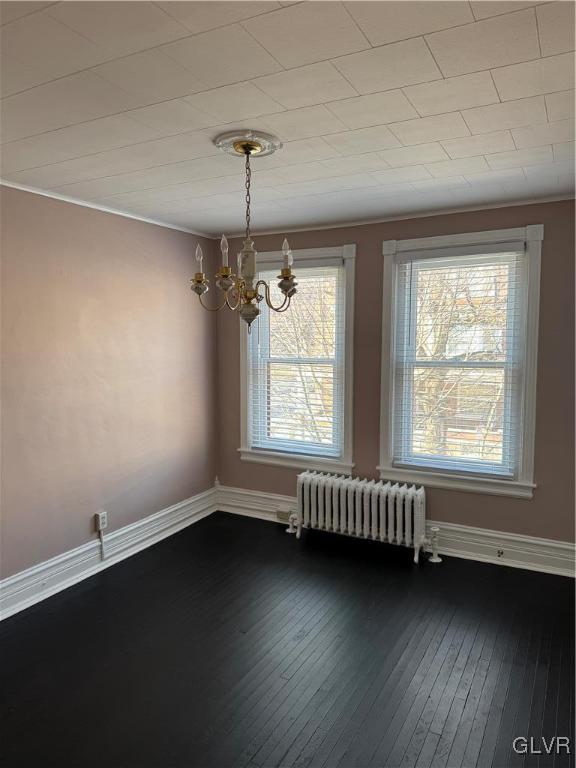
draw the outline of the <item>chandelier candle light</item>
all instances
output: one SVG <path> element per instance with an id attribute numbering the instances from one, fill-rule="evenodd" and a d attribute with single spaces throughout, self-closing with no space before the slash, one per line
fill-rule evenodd
<path id="1" fill-rule="evenodd" d="M 247 324 L 249 331 L 252 322 L 260 315 L 259 302 L 265 300 L 268 307 L 275 312 L 284 312 L 289 308 L 292 296 L 296 293 L 296 281 L 291 269 L 293 261 L 292 253 L 286 237 L 282 244 L 283 264 L 279 277 L 278 287 L 285 298 L 279 306 L 273 306 L 270 296 L 270 286 L 263 279 L 255 282 L 257 253 L 250 233 L 251 179 L 250 159 L 252 155 L 266 156 L 281 148 L 281 141 L 267 133 L 250 131 L 235 131 L 218 136 L 214 142 L 219 149 L 233 155 L 245 157 L 245 179 L 246 225 L 243 246 L 237 257 L 237 274 L 233 273 L 228 261 L 228 241 L 223 234 L 220 243 L 222 262 L 215 276 L 216 286 L 225 294 L 222 303 L 216 307 L 207 307 L 201 298 L 209 289 L 209 283 L 202 268 L 203 254 L 200 244 L 196 248 L 196 259 L 198 263 L 198 270 L 191 282 L 191 288 L 198 296 L 202 306 L 211 311 L 218 311 L 224 307 L 237 312 Z"/>

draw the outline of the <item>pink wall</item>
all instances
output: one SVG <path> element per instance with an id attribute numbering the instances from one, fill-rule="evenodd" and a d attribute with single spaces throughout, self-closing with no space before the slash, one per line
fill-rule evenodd
<path id="1" fill-rule="evenodd" d="M 2 264 L 3 276 L 2 343 L 3 440 L 2 487 L 2 574 L 8 575 L 77 546 L 94 537 L 92 517 L 96 509 L 107 509 L 111 531 L 211 487 L 216 471 L 215 398 L 216 326 L 214 317 L 201 310 L 187 283 L 195 270 L 193 255 L 197 238 L 176 231 L 2 187 Z"/>
<path id="2" fill-rule="evenodd" d="M 291 234 L 290 241 L 294 249 L 357 243 L 354 369 L 354 448 L 355 474 L 375 478 L 379 449 L 379 432 L 382 289 L 382 241 L 513 227 L 542 223 L 545 227 L 542 265 L 535 468 L 537 487 L 532 501 L 435 489 L 428 491 L 429 516 L 436 520 L 568 541 L 574 539 L 574 405 L 573 401 L 574 343 L 574 205 L 567 201 L 447 215 L 346 228 Z M 218 472 L 222 484 L 294 496 L 296 471 L 242 462 L 236 450 L 240 444 L 239 395 L 238 319 L 223 313 L 219 318 L 218 337 L 229 341 L 219 345 L 220 429 Z M 261 251 L 278 249 L 282 238 L 278 235 L 257 237 L 256 244 Z"/>
<path id="3" fill-rule="evenodd" d="M 112 531 L 211 487 L 216 473 L 224 485 L 294 495 L 296 471 L 240 462 L 238 317 L 222 312 L 216 317 L 200 309 L 188 286 L 197 238 L 171 230 L 2 187 L 2 463 L 2 565 L 4 577 L 84 543 L 94 537 L 92 517 L 96 509 L 108 509 Z M 535 497 L 532 501 L 431 489 L 428 493 L 430 516 L 438 520 L 565 540 L 574 538 L 573 335 L 574 297 L 573 204 L 560 202 L 294 234 L 290 238 L 294 248 L 357 243 L 354 396 L 354 458 L 357 475 L 375 477 L 378 460 L 380 378 L 382 241 L 543 223 L 545 228 L 541 290 Z M 281 235 L 256 238 L 260 250 L 277 249 Z M 215 250 L 213 242 L 203 242 L 207 254 Z"/>

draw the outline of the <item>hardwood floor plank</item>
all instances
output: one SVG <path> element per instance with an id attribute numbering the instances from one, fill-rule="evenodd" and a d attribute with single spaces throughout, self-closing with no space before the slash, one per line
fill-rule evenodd
<path id="1" fill-rule="evenodd" d="M 379 768 L 508 768 L 513 765 L 572 768 L 572 755 L 523 756 L 511 754 L 514 735 L 573 736 L 574 694 L 574 584 L 572 580 L 445 557 L 441 567 L 412 564 L 409 550 L 309 531 L 300 542 L 284 533 L 284 526 L 218 513 L 0 624 L 0 765 L 10 768 Z"/>

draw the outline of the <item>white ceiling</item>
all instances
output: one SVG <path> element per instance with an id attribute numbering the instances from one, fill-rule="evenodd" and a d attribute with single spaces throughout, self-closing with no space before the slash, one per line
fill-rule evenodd
<path id="1" fill-rule="evenodd" d="M 289 229 L 571 195 L 574 181 L 574 1 L 548 3 L 484 1 L 367 2 L 210 2 L 1 2 L 2 44 L 2 177 L 5 181 L 210 234 L 241 231 L 244 213 L 242 160 L 219 153 L 211 141 L 218 133 L 238 127 L 260 129 L 278 134 L 285 146 L 278 154 L 253 161 L 253 219 L 255 230 Z"/>

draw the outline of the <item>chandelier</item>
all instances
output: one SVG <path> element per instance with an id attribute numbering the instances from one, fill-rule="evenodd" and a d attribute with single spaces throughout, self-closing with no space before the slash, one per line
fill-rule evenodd
<path id="1" fill-rule="evenodd" d="M 279 140 L 267 133 L 248 131 L 235 131 L 220 135 L 213 141 L 218 148 L 227 153 L 245 157 L 245 181 L 246 225 L 243 246 L 237 257 L 237 273 L 234 274 L 228 262 L 228 240 L 223 234 L 220 243 L 222 263 L 215 275 L 215 284 L 223 294 L 223 298 L 219 306 L 209 307 L 205 304 L 202 297 L 209 289 L 209 281 L 202 270 L 203 252 L 199 243 L 196 249 L 196 259 L 198 263 L 198 270 L 191 282 L 191 289 L 198 295 L 201 306 L 210 311 L 218 311 L 226 307 L 230 310 L 237 311 L 242 319 L 247 323 L 249 332 L 251 324 L 260 314 L 259 303 L 264 300 L 269 308 L 276 312 L 284 312 L 289 308 L 292 296 L 296 293 L 296 281 L 291 269 L 293 258 L 288 239 L 284 239 L 282 248 L 283 264 L 278 280 L 278 287 L 285 298 L 277 307 L 272 304 L 269 284 L 262 279 L 255 282 L 257 253 L 250 233 L 251 213 L 251 171 L 250 158 L 254 155 L 263 156 L 270 155 L 282 146 Z"/>

